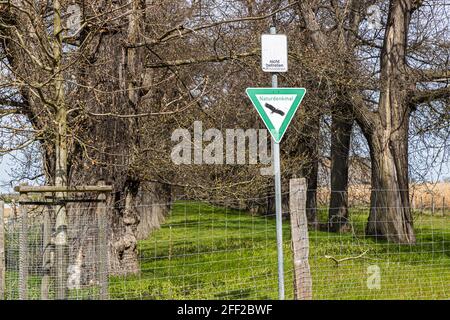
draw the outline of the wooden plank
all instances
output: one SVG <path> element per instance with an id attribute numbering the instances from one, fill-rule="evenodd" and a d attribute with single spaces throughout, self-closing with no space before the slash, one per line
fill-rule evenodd
<path id="1" fill-rule="evenodd" d="M 69 203 L 93 203 L 100 202 L 96 199 L 60 199 L 58 200 L 54 200 L 38 201 L 28 200 L 23 202 L 19 201 L 19 203 L 23 203 L 28 205 L 32 205 L 39 206 L 37 205 L 46 206 L 61 206 L 65 205 Z"/>
<path id="2" fill-rule="evenodd" d="M 58 192 L 64 192 L 68 193 L 79 192 L 98 192 L 105 193 L 112 192 L 113 188 L 110 186 L 105 185 L 103 186 L 46 186 L 17 186 L 13 189 L 17 192 L 22 193 L 37 193 Z"/>
<path id="3" fill-rule="evenodd" d="M 290 179 L 290 198 L 289 202 L 290 210 L 290 217 L 293 255 L 294 261 L 294 296 L 296 300 L 312 300 L 312 281 L 309 263 L 308 259 L 309 255 L 309 249 L 308 226 L 306 212 L 306 196 L 307 188 L 306 179 L 302 178 L 298 179 Z"/>
<path id="4" fill-rule="evenodd" d="M 6 280 L 6 273 L 5 252 L 5 236 L 4 215 L 4 202 L 0 200 L 0 300 L 4 300 L 5 298 Z"/>

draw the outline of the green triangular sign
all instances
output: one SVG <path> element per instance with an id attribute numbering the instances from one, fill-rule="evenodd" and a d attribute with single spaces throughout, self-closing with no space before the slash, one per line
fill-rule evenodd
<path id="1" fill-rule="evenodd" d="M 247 88 L 246 92 L 262 119 L 270 133 L 276 143 L 280 142 L 301 102 L 305 96 L 306 90 L 305 88 Z"/>

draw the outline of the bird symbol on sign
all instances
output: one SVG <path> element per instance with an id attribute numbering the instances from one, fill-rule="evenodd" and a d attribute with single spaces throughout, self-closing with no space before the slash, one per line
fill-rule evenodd
<path id="1" fill-rule="evenodd" d="M 268 109 L 274 113 L 278 114 L 282 116 L 286 115 L 285 114 L 283 111 L 276 108 L 270 104 L 266 103 L 265 106 Z"/>

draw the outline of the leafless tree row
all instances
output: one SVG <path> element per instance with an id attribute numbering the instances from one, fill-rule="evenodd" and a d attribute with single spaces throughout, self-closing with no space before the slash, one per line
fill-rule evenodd
<path id="1" fill-rule="evenodd" d="M 101 179 L 114 185 L 115 191 L 111 204 L 116 209 L 109 215 L 111 270 L 119 274 L 139 271 L 136 249 L 137 240 L 159 226 L 170 207 L 151 204 L 169 203 L 174 192 L 193 198 L 216 201 L 236 199 L 236 205 L 263 212 L 271 208 L 271 178 L 260 174 L 261 165 L 175 165 L 169 156 L 174 144 L 170 136 L 176 128 L 193 129 L 194 121 L 201 121 L 204 128 L 264 128 L 245 96 L 245 87 L 268 86 L 270 78 L 260 70 L 259 36 L 275 23 L 279 31 L 288 35 L 290 71 L 280 76 L 280 86 L 308 88 L 308 95 L 282 143 L 283 179 L 303 176 L 308 179 L 308 218 L 312 226 L 317 226 L 317 194 L 320 166 L 328 159 L 331 191 L 328 227 L 330 231 L 344 231 L 349 218 L 348 203 L 349 164 L 362 154 L 361 166 L 366 166 L 371 175 L 371 210 L 365 233 L 400 243 L 415 243 L 409 200 L 410 144 L 422 145 L 425 150 L 442 147 L 440 161 L 448 157 L 449 99 L 449 9 L 437 1 L 391 0 L 224 1 L 220 0 L 190 1 L 137 0 L 97 1 L 45 1 L 13 0 L 0 2 L 1 83 L 0 114 L 0 153 L 13 153 L 23 163 L 20 178 L 38 178 L 42 174 L 47 184 L 64 185 L 94 184 Z M 371 26 L 367 13 L 374 8 L 380 9 L 380 27 Z M 73 225 L 82 220 L 77 214 L 70 218 Z M 365 161 L 364 156 L 370 157 L 370 165 Z"/>

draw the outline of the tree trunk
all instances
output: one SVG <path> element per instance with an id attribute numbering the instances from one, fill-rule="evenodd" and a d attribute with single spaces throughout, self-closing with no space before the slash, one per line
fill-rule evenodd
<path id="1" fill-rule="evenodd" d="M 348 184 L 349 162 L 349 156 L 351 136 L 353 124 L 353 117 L 350 110 L 351 106 L 345 105 L 338 110 L 334 110 L 332 117 L 331 136 L 331 191 L 329 209 L 329 230 L 336 232 L 346 231 L 349 214 L 348 211 Z"/>
<path id="2" fill-rule="evenodd" d="M 367 113 L 358 119 L 362 124 L 367 118 L 371 118 L 370 125 L 363 125 L 362 129 L 368 141 L 371 153 L 372 167 L 372 182 L 371 205 L 366 234 L 398 243 L 415 243 L 415 238 L 409 203 L 408 152 L 408 136 L 410 111 L 409 104 L 410 93 L 413 88 L 407 78 L 408 70 L 406 63 L 406 53 L 408 29 L 412 11 L 421 3 L 411 0 L 391 0 L 389 4 L 389 12 L 383 45 L 381 53 L 380 96 L 377 113 Z"/>
<path id="3" fill-rule="evenodd" d="M 308 222 L 311 226 L 316 227 L 318 222 L 317 211 L 317 198 L 318 176 L 318 159 L 314 159 L 311 164 L 309 173 L 306 175 L 307 179 L 307 184 L 308 190 L 307 188 L 306 205 L 306 211 Z"/>
<path id="4" fill-rule="evenodd" d="M 415 243 L 415 238 L 413 227 L 413 221 L 410 209 L 409 198 L 408 173 L 408 152 L 407 143 L 404 142 L 407 137 L 408 124 L 406 120 L 401 129 L 393 134 L 384 134 L 378 131 L 371 141 L 372 175 L 371 208 L 365 234 L 384 239 L 389 241 L 401 243 Z"/>
<path id="5" fill-rule="evenodd" d="M 138 240 L 146 239 L 153 230 L 159 228 L 166 217 L 171 207 L 171 190 L 170 186 L 158 183 L 150 182 L 144 184 L 136 198 L 137 205 L 137 210 L 139 217 L 139 223 L 137 227 L 136 236 Z"/>
<path id="6" fill-rule="evenodd" d="M 312 226 L 316 227 L 318 222 L 317 211 L 317 196 L 318 178 L 320 134 L 320 124 L 321 114 L 315 110 L 310 110 L 310 114 L 306 120 L 302 133 L 303 137 L 299 145 L 299 154 L 304 155 L 306 162 L 302 167 L 300 171 L 300 176 L 307 178 L 306 208 L 306 212 L 308 223 Z"/>
<path id="7" fill-rule="evenodd" d="M 167 185 L 146 182 L 134 168 L 142 137 L 140 119 L 134 118 L 127 119 L 104 117 L 87 119 L 85 125 L 90 127 L 82 137 L 81 141 L 89 141 L 90 137 L 95 137 L 96 150 L 86 157 L 81 145 L 75 145 L 79 150 L 72 151 L 71 185 L 95 184 L 100 178 L 114 187 L 114 196 L 110 199 L 108 215 L 109 270 L 111 274 L 120 275 L 132 274 L 140 272 L 137 248 L 137 241 L 148 237 L 153 229 L 158 228 L 170 209 L 171 191 Z M 122 23 L 128 23 L 128 28 L 125 33 L 111 33 L 98 36 L 98 42 L 94 41 L 92 60 L 108 61 L 108 67 L 100 72 L 97 65 L 86 64 L 80 67 L 79 81 L 86 85 L 80 87 L 79 96 L 86 97 L 86 104 L 89 111 L 97 113 L 109 113 L 127 114 L 140 113 L 143 106 L 142 99 L 144 95 L 151 96 L 151 72 L 144 68 L 144 48 L 128 48 L 117 44 L 122 43 L 125 36 L 128 43 L 139 42 L 145 23 L 145 9 L 142 1 L 134 0 L 132 4 L 132 14 L 123 19 Z M 83 224 L 91 219 L 88 215 L 94 211 L 92 206 L 87 210 L 79 205 L 77 209 L 72 206 L 71 215 L 71 222 L 78 235 L 74 232 L 72 259 L 82 252 L 88 264 L 95 249 L 88 234 L 79 234 Z M 90 83 L 95 83 L 98 91 L 93 98 L 89 91 Z M 90 273 L 89 268 L 84 268 L 86 276 Z M 84 282 L 88 282 L 90 277 L 84 277 Z"/>

